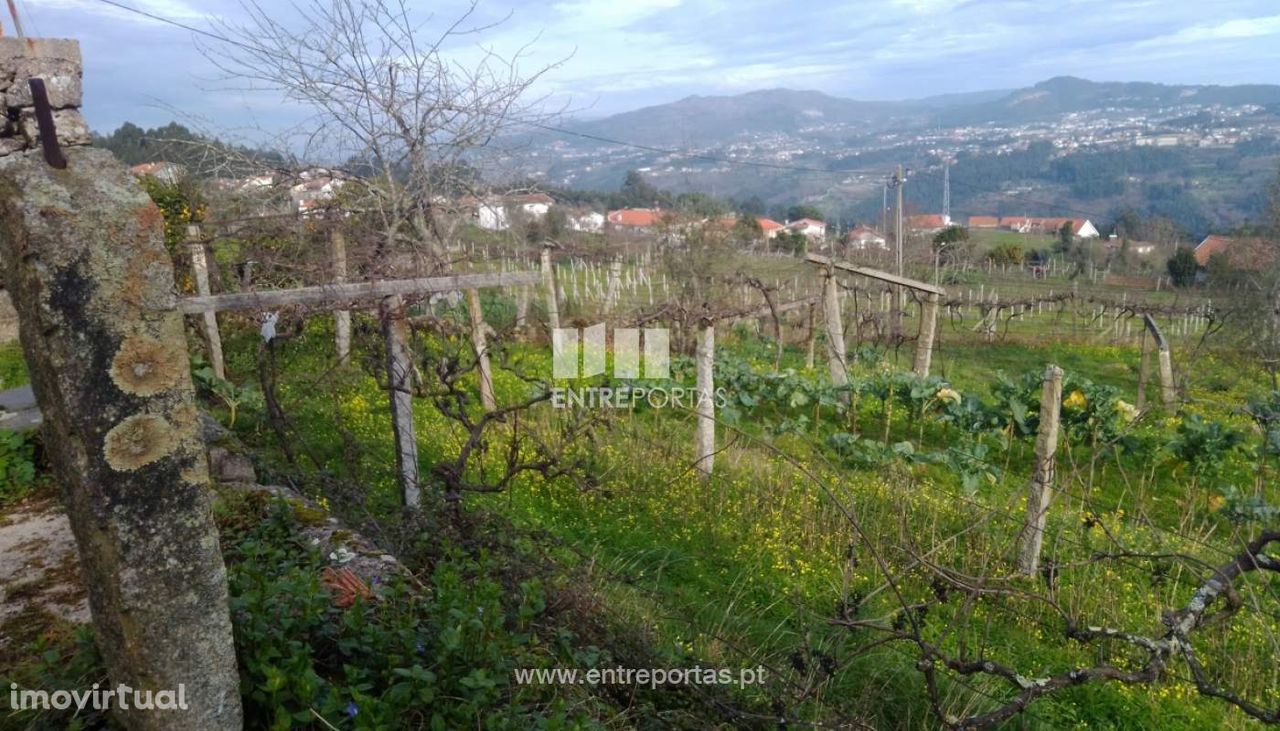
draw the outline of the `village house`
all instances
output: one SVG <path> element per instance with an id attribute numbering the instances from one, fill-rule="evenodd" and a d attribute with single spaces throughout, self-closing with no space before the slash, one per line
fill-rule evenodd
<path id="1" fill-rule="evenodd" d="M 635 208 L 628 208 L 609 211 L 607 215 L 607 221 L 610 226 L 616 229 L 637 232 L 644 232 L 649 231 L 663 223 L 665 217 L 661 209 Z"/>
<path id="2" fill-rule="evenodd" d="M 794 232 L 799 233 L 811 239 L 820 239 L 825 237 L 826 233 L 826 225 L 824 222 L 808 218 L 804 218 L 786 223 L 786 228 Z"/>
<path id="3" fill-rule="evenodd" d="M 346 184 L 346 180 L 337 173 L 323 168 L 315 168 L 301 172 L 298 177 L 301 181 L 290 187 L 290 198 L 296 211 L 305 215 L 324 207 L 335 198 L 339 190 Z"/>
<path id="4" fill-rule="evenodd" d="M 906 230 L 931 233 L 939 231 L 951 224 L 951 217 L 940 214 L 921 214 L 906 216 L 904 220 Z"/>
<path id="5" fill-rule="evenodd" d="M 1243 238 L 1219 235 L 1209 235 L 1195 247 L 1194 252 L 1198 264 L 1206 268 L 1215 257 L 1225 257 L 1230 268 L 1257 271 L 1272 265 L 1276 258 L 1276 246 L 1270 242 L 1256 237 Z"/>
<path id="6" fill-rule="evenodd" d="M 129 168 L 130 172 L 137 177 L 151 177 L 163 183 L 172 185 L 185 176 L 185 168 L 178 164 L 162 161 L 137 164 Z"/>
<path id="7" fill-rule="evenodd" d="M 773 239 L 777 237 L 778 233 L 786 227 L 782 224 L 769 218 L 761 217 L 756 218 L 766 239 Z"/>
<path id="8" fill-rule="evenodd" d="M 874 229 L 866 226 L 859 226 L 849 232 L 845 238 L 845 243 L 851 248 L 857 250 L 868 250 L 873 249 L 888 250 L 887 239 Z"/>
<path id="9" fill-rule="evenodd" d="M 544 193 L 531 193 L 508 196 L 504 199 L 505 206 L 514 212 L 518 212 L 529 219 L 540 220 L 546 216 L 554 204 L 554 200 L 548 195 Z"/>
<path id="10" fill-rule="evenodd" d="M 481 199 L 470 197 L 465 198 L 460 202 L 464 208 L 469 210 L 477 225 L 481 228 L 493 231 L 504 231 L 510 229 L 512 216 L 527 221 L 540 221 L 546 217 L 554 203 L 554 199 L 544 193 L 530 193 L 502 196 L 492 196 Z"/>
<path id="11" fill-rule="evenodd" d="M 1088 219 L 1072 219 L 1060 217 L 1043 217 L 1008 216 L 1000 218 L 999 227 L 1020 233 L 1052 235 L 1059 231 L 1064 224 L 1070 222 L 1072 226 L 1072 231 L 1075 238 L 1084 239 L 1098 238 L 1101 234 Z"/>
<path id="12" fill-rule="evenodd" d="M 598 212 L 591 211 L 569 215 L 567 218 L 567 224 L 570 229 L 574 231 L 592 233 L 599 233 L 604 231 L 606 220 L 605 215 Z"/>
<path id="13" fill-rule="evenodd" d="M 1000 221 L 999 217 L 993 216 L 979 216 L 970 216 L 968 223 L 968 227 L 972 229 L 996 229 L 1000 227 Z"/>

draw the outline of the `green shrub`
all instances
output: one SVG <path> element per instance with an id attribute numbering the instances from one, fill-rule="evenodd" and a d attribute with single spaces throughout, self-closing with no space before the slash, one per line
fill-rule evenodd
<path id="1" fill-rule="evenodd" d="M 27 431 L 23 432 L 0 430 L 0 505 L 19 500 L 28 495 L 34 486 L 38 474 L 36 459 L 37 431 Z"/>

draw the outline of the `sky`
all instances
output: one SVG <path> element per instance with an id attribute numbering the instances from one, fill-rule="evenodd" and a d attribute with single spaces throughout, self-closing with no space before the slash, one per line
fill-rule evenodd
<path id="1" fill-rule="evenodd" d="M 533 91 L 554 107 L 585 117 L 596 117 L 697 95 L 732 94 L 767 88 L 812 89 L 855 99 L 903 99 L 958 92 L 1020 88 L 1062 74 L 1102 81 L 1152 81 L 1170 83 L 1280 83 L 1280 5 L 1274 0 L 910 0 L 831 2 L 756 0 L 481 0 L 464 27 L 497 23 L 491 29 L 447 43 L 447 52 L 460 64 L 472 63 L 484 51 L 508 57 L 524 48 L 520 63 L 529 73 L 553 64 Z M 221 73 L 202 53 L 194 33 L 94 0 L 17 0 L 28 35 L 79 38 L 85 61 L 85 115 L 95 131 L 108 132 L 126 120 L 149 127 L 177 119 L 228 137 L 254 138 L 255 130 L 278 130 L 300 115 L 272 91 L 255 91 Z M 118 0 L 123 4 L 204 30 L 244 21 L 242 0 Z M 426 35 L 436 33 L 468 9 L 460 0 L 406 1 Z M 294 1 L 257 0 L 274 18 L 296 18 Z M 7 17 L 0 13 L 6 33 L 13 33 Z"/>

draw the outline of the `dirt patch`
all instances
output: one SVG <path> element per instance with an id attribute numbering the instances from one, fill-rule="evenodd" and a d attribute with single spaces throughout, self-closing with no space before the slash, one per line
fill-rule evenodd
<path id="1" fill-rule="evenodd" d="M 0 629 L 0 651 L 12 642 L 39 635 L 55 621 L 83 624 L 90 620 L 85 587 L 80 571 L 76 545 L 66 516 L 57 502 L 48 498 L 36 498 L 20 503 L 8 511 L 0 528 Z"/>

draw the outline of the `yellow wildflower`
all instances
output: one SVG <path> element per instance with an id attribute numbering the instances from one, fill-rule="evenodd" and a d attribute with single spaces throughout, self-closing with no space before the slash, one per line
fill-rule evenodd
<path id="1" fill-rule="evenodd" d="M 1138 418 L 1139 414 L 1139 410 L 1133 405 L 1123 400 L 1117 400 L 1115 407 L 1117 412 L 1121 415 L 1122 419 L 1127 423 L 1132 422 Z"/>
<path id="2" fill-rule="evenodd" d="M 1083 392 L 1079 390 L 1075 390 L 1064 400 L 1063 405 L 1069 409 L 1078 410 L 1083 409 L 1087 404 L 1087 400 Z"/>

